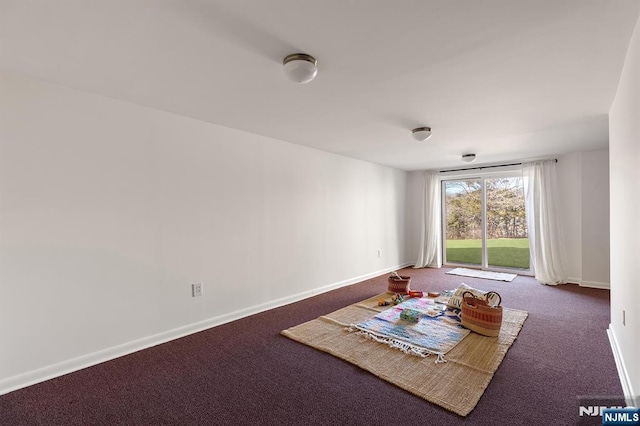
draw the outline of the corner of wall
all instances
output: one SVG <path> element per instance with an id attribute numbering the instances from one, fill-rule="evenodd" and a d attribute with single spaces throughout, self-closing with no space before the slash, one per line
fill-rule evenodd
<path id="1" fill-rule="evenodd" d="M 640 317 L 637 313 L 636 303 L 640 294 L 637 278 L 640 274 L 639 251 L 640 225 L 637 220 L 640 206 L 640 174 L 637 164 L 640 148 L 637 141 L 640 134 L 640 126 L 637 118 L 640 112 L 640 20 L 638 18 L 627 52 L 614 99 L 609 112 L 609 156 L 610 226 L 611 324 L 609 328 L 609 334 L 622 385 L 628 401 L 638 405 L 638 397 L 636 392 L 640 392 L 640 367 L 638 363 L 638 355 L 640 351 L 640 341 L 638 337 L 640 330 Z"/>

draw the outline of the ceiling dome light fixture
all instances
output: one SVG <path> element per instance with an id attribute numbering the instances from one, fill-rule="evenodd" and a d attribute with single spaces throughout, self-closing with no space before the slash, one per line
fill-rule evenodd
<path id="1" fill-rule="evenodd" d="M 475 161 L 476 159 L 476 154 L 463 154 L 462 157 L 462 161 L 469 163 L 471 163 Z"/>
<path id="2" fill-rule="evenodd" d="M 420 141 L 424 141 L 430 138 L 431 136 L 431 128 L 429 127 L 419 127 L 412 130 L 412 135 L 415 140 Z"/>
<path id="3" fill-rule="evenodd" d="M 297 53 L 286 56 L 283 60 L 284 69 L 289 78 L 295 82 L 303 84 L 309 82 L 314 79 L 318 72 L 317 61 L 313 56 L 302 53 Z"/>

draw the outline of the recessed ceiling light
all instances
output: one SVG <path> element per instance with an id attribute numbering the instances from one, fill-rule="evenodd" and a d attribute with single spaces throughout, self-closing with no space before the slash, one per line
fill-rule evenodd
<path id="1" fill-rule="evenodd" d="M 469 163 L 474 162 L 476 159 L 476 154 L 465 154 L 463 155 L 462 156 L 462 161 Z"/>
<path id="2" fill-rule="evenodd" d="M 420 127 L 412 130 L 412 135 L 415 140 L 420 141 L 424 141 L 428 139 L 431 135 L 431 128 L 429 127 Z"/>
<path id="3" fill-rule="evenodd" d="M 313 56 L 302 53 L 295 53 L 287 56 L 283 59 L 283 63 L 285 71 L 290 79 L 298 83 L 306 83 L 314 79 L 317 74 L 317 61 Z"/>

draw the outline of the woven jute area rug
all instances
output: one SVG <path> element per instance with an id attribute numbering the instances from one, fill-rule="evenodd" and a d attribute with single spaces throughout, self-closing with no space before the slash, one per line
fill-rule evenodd
<path id="1" fill-rule="evenodd" d="M 468 415 L 477 404 L 511 345 L 515 340 L 527 317 L 527 312 L 503 307 L 503 322 L 500 334 L 497 338 L 485 337 L 472 332 L 446 354 L 447 363 L 435 363 L 436 357 L 430 356 L 423 358 L 411 355 L 346 330 L 349 325 L 358 323 L 387 308 L 377 306 L 377 300 L 385 295 L 380 295 L 346 307 L 316 319 L 282 331 L 284 336 L 345 360 L 409 392 L 462 416 Z"/>

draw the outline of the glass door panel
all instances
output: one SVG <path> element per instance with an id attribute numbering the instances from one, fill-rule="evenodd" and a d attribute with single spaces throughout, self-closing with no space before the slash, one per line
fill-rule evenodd
<path id="1" fill-rule="evenodd" d="M 519 177 L 506 177 L 502 178 L 485 178 L 486 206 L 486 228 L 487 266 L 492 267 L 514 268 L 528 270 L 530 257 L 524 200 L 523 179 Z"/>
<path id="2" fill-rule="evenodd" d="M 482 182 L 479 178 L 469 180 L 459 180 L 443 181 L 443 193 L 444 209 L 445 263 L 453 263 L 483 266 L 482 221 Z"/>

